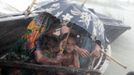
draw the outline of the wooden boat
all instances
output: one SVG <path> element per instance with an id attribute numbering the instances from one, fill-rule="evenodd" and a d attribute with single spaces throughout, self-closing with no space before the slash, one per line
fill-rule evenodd
<path id="1" fill-rule="evenodd" d="M 30 16 L 32 17 L 27 17 L 24 15 L 13 15 L 11 16 L 5 16 L 0 18 L 0 50 L 0 66 L 13 67 L 15 67 L 23 69 L 27 69 L 42 70 L 59 70 L 61 69 L 65 71 L 80 75 L 85 75 L 89 73 L 92 75 L 99 75 L 104 73 L 109 63 L 109 59 L 108 61 L 107 58 L 105 54 L 102 54 L 100 58 L 94 61 L 95 63 L 95 65 L 93 65 L 93 69 L 92 70 L 88 69 L 79 69 L 73 68 L 61 67 L 46 65 L 40 65 L 22 62 L 11 61 L 3 59 L 9 51 L 9 50 L 17 40 L 19 38 L 26 32 L 28 24 L 30 23 L 35 15 Z M 106 36 L 107 36 L 110 42 L 106 43 L 106 47 L 104 51 L 109 55 L 111 55 L 111 52 L 110 43 L 116 39 L 120 35 L 127 30 L 131 28 L 130 27 L 123 24 L 123 22 L 119 20 L 116 20 L 114 19 L 101 14 L 96 13 L 96 14 L 104 24 Z"/>

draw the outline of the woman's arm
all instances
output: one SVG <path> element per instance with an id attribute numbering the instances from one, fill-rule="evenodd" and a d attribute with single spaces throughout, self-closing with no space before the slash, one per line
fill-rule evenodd
<path id="1" fill-rule="evenodd" d="M 88 57 L 92 55 L 93 56 L 97 58 L 99 58 L 101 53 L 100 52 L 101 48 L 99 44 L 96 43 L 95 46 L 95 48 L 91 53 L 87 52 L 89 51 L 83 48 L 79 48 L 76 44 L 75 49 L 75 51 L 79 53 L 78 54 L 82 56 L 83 57 Z"/>
<path id="2" fill-rule="evenodd" d="M 90 53 L 88 52 L 89 51 L 83 48 L 81 48 L 76 45 L 75 46 L 75 50 L 80 56 L 85 57 L 89 57 Z"/>
<path id="3" fill-rule="evenodd" d="M 60 63 L 57 59 L 45 57 L 42 52 L 41 50 L 36 50 L 38 51 L 35 51 L 36 60 L 38 63 L 45 64 L 56 64 Z"/>
<path id="4" fill-rule="evenodd" d="M 99 44 L 96 43 L 95 46 L 94 50 L 92 51 L 90 55 L 92 55 L 94 57 L 99 58 L 101 55 L 101 51 L 100 53 L 101 48 Z"/>

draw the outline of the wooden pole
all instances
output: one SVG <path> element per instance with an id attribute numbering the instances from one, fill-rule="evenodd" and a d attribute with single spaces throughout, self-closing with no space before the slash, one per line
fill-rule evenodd
<path id="1" fill-rule="evenodd" d="M 32 5 L 27 6 L 29 7 L 24 11 L 24 13 L 27 17 L 31 12 L 31 10 L 36 1 L 37 0 L 33 0 L 31 4 Z"/>
<path id="2" fill-rule="evenodd" d="M 114 58 L 110 56 L 105 52 L 101 50 L 102 53 L 104 54 L 114 62 L 116 63 L 125 69 L 127 69 L 127 66 L 126 66 L 122 64 Z"/>

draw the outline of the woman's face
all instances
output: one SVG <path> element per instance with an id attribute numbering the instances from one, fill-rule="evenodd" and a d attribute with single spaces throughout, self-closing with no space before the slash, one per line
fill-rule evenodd
<path id="1" fill-rule="evenodd" d="M 48 42 L 48 46 L 51 50 L 52 49 L 53 52 L 58 52 L 59 50 L 59 46 L 57 42 L 51 40 Z"/>
<path id="2" fill-rule="evenodd" d="M 53 35 L 60 36 L 60 28 L 59 28 L 55 29 L 55 31 L 53 33 Z"/>
<path id="3" fill-rule="evenodd" d="M 69 33 L 70 32 L 70 28 L 65 25 L 66 26 L 62 26 L 61 29 L 61 34 Z"/>
<path id="4" fill-rule="evenodd" d="M 54 29 L 50 29 L 48 33 L 51 35 L 61 36 L 60 35 L 60 28 L 52 28 Z"/>

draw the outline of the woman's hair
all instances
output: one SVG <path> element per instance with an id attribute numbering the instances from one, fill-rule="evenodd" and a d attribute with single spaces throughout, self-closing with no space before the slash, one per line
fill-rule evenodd
<path id="1" fill-rule="evenodd" d="M 59 43 L 60 43 L 58 39 L 55 37 L 52 36 L 48 38 L 48 45 L 51 45 L 51 47 L 59 47 Z"/>

